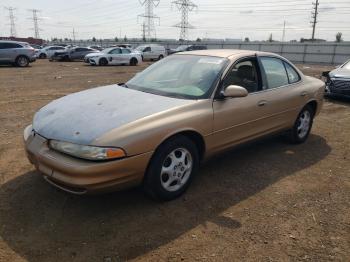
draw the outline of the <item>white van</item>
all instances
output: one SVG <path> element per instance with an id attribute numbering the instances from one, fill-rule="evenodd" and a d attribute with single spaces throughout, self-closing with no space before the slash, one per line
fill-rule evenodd
<path id="1" fill-rule="evenodd" d="M 138 46 L 135 50 L 141 53 L 143 61 L 144 60 L 159 60 L 165 57 L 166 55 L 166 50 L 164 46 L 156 45 L 141 45 L 143 46 Z"/>

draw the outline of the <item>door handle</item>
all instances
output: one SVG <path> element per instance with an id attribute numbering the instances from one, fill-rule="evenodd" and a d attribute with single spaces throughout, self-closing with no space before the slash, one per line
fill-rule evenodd
<path id="1" fill-rule="evenodd" d="M 303 97 L 307 95 L 308 93 L 305 91 L 300 94 L 302 97 Z"/>
<path id="2" fill-rule="evenodd" d="M 261 106 L 259 107 L 264 106 L 267 104 L 267 101 L 263 100 L 258 102 L 258 106 Z"/>

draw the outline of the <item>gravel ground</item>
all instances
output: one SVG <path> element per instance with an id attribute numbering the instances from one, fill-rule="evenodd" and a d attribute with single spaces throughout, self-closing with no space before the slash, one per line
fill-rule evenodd
<path id="1" fill-rule="evenodd" d="M 26 160 L 22 143 L 22 131 L 31 121 L 34 113 L 41 107 L 54 99 L 73 92 L 97 86 L 126 81 L 146 66 L 91 67 L 79 62 L 69 63 L 53 62 L 39 60 L 26 69 L 0 66 L 0 261 L 101 261 L 105 262 L 130 260 L 141 261 L 340 261 L 350 261 L 350 157 L 349 153 L 350 135 L 350 102 L 345 100 L 326 100 L 322 113 L 315 121 L 309 140 L 303 145 L 290 145 L 278 136 L 241 147 L 211 159 L 201 167 L 199 174 L 187 193 L 177 200 L 166 203 L 156 203 L 145 197 L 139 189 L 99 196 L 83 197 L 75 196 L 59 191 L 47 184 Z M 306 74 L 319 77 L 321 72 L 331 67 L 311 65 L 298 65 Z"/>

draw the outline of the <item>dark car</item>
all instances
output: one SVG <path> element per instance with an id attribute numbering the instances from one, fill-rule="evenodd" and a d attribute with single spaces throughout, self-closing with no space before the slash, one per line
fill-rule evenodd
<path id="1" fill-rule="evenodd" d="M 326 87 L 325 94 L 328 96 L 342 96 L 350 98 L 350 60 L 348 60 L 348 61 L 339 67 L 332 71 L 328 72 L 323 72 L 323 76 L 326 77 Z"/>
<path id="2" fill-rule="evenodd" d="M 92 53 L 98 52 L 99 51 L 91 48 L 83 47 L 77 47 L 73 48 L 55 52 L 53 56 L 52 55 L 51 60 L 65 61 L 82 60 L 83 60 L 86 55 Z"/>
<path id="3" fill-rule="evenodd" d="M 29 63 L 33 62 L 36 60 L 35 55 L 35 49 L 29 45 L 30 44 L 24 42 L 10 41 L 0 41 L 0 64 L 12 64 L 21 67 L 25 67 L 29 65 Z"/>
<path id="4" fill-rule="evenodd" d="M 168 55 L 181 52 L 190 51 L 203 50 L 207 50 L 207 47 L 203 45 L 181 45 L 175 49 L 172 49 L 168 50 Z"/>

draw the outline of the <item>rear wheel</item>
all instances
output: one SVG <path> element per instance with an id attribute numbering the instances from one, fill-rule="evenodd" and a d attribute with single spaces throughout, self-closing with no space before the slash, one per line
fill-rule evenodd
<path id="1" fill-rule="evenodd" d="M 162 55 L 160 55 L 158 59 L 159 60 L 163 59 L 165 57 Z"/>
<path id="2" fill-rule="evenodd" d="M 310 105 L 306 105 L 299 114 L 292 129 L 289 132 L 289 137 L 291 142 L 297 144 L 305 142 L 308 137 L 312 127 L 314 115 L 315 114 L 314 110 Z"/>
<path id="3" fill-rule="evenodd" d="M 99 65 L 101 66 L 105 66 L 108 65 L 108 62 L 106 58 L 101 58 L 99 61 Z"/>
<path id="4" fill-rule="evenodd" d="M 44 59 L 47 58 L 47 55 L 43 53 L 42 52 L 39 56 L 40 59 Z"/>
<path id="5" fill-rule="evenodd" d="M 20 67 L 27 67 L 29 64 L 29 59 L 25 56 L 20 56 L 18 57 L 17 57 L 16 61 L 16 65 Z"/>
<path id="6" fill-rule="evenodd" d="M 153 198 L 166 201 L 174 199 L 184 193 L 190 184 L 199 166 L 199 157 L 198 150 L 194 142 L 185 136 L 178 136 L 168 140 L 158 148 L 153 157 L 147 170 L 144 181 L 144 190 Z"/>
<path id="7" fill-rule="evenodd" d="M 132 58 L 130 61 L 130 65 L 132 66 L 136 66 L 138 63 L 137 59 L 136 58 Z"/>

